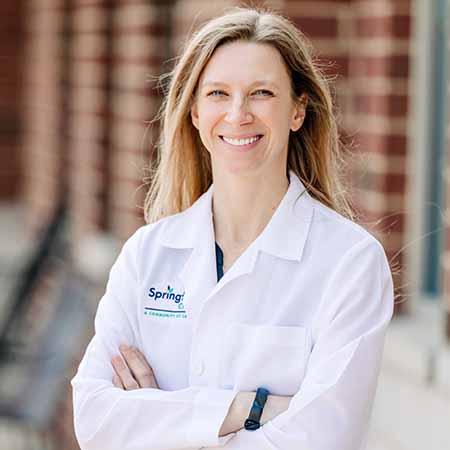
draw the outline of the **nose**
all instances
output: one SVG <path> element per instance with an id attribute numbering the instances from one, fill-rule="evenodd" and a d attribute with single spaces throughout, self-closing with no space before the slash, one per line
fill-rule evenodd
<path id="1" fill-rule="evenodd" d="M 236 98 L 230 105 L 229 109 L 226 115 L 226 121 L 232 125 L 239 125 L 251 122 L 253 120 L 251 112 L 248 109 L 248 104 L 246 98 L 242 99 L 243 98 Z"/>

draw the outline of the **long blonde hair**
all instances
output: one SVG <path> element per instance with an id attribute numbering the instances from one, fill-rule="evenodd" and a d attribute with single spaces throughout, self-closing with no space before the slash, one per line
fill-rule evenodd
<path id="1" fill-rule="evenodd" d="M 147 224 L 163 217 L 180 212 L 191 206 L 212 184 L 212 173 L 210 156 L 203 146 L 198 131 L 191 122 L 190 110 L 195 98 L 198 81 L 202 71 L 216 49 L 226 43 L 240 40 L 273 45 L 279 51 L 285 62 L 292 81 L 292 98 L 297 101 L 302 93 L 306 93 L 308 100 L 305 119 L 301 128 L 296 132 L 290 132 L 288 152 L 287 169 L 294 171 L 304 184 L 311 196 L 348 218 L 353 219 L 354 215 L 344 187 L 344 147 L 340 144 L 329 84 L 319 67 L 313 60 L 313 48 L 302 33 L 286 18 L 266 8 L 256 7 L 233 7 L 224 14 L 207 22 L 197 30 L 185 44 L 177 63 L 171 72 L 162 76 L 160 81 L 169 80 L 167 91 L 155 120 L 160 120 L 161 132 L 155 149 L 157 153 L 150 171 L 150 187 L 144 200 L 144 214 Z"/>

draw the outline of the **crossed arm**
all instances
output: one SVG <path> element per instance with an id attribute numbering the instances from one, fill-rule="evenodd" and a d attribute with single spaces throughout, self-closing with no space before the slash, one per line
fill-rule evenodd
<path id="1" fill-rule="evenodd" d="M 159 389 L 153 370 L 143 354 L 135 347 L 122 345 L 119 347 L 120 355 L 115 355 L 111 360 L 114 372 L 112 381 L 115 387 L 125 390 L 133 390 L 143 388 L 154 388 Z M 233 401 L 219 432 L 219 436 L 224 436 L 242 429 L 244 422 L 248 415 L 255 396 L 255 392 L 239 392 Z M 287 410 L 292 396 L 285 396 L 269 395 L 266 402 L 261 419 L 262 425 Z"/>

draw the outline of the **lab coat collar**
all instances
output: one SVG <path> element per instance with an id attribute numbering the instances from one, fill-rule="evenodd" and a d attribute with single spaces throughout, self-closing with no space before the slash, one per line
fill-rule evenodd
<path id="1" fill-rule="evenodd" d="M 296 174 L 290 170 L 290 183 L 287 191 L 268 224 L 254 243 L 257 249 L 275 256 L 291 260 L 301 260 L 302 255 L 313 214 L 314 206 L 313 200 Z M 212 212 L 212 197 L 214 190 L 214 183 L 190 208 L 172 217 L 167 223 L 163 232 L 161 242 L 164 246 L 183 249 L 195 248 L 207 239 L 214 239 L 214 234 Z"/>
<path id="2" fill-rule="evenodd" d="M 290 181 L 289 188 L 265 229 L 263 231 L 257 239 L 257 247 L 262 251 L 281 258 L 300 261 L 302 256 L 313 214 L 314 205 L 312 199 L 303 184 L 294 172 L 289 171 Z"/>

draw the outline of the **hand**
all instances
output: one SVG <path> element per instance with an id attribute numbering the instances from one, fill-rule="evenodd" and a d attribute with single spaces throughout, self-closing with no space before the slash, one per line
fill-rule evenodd
<path id="1" fill-rule="evenodd" d="M 113 379 L 112 381 L 114 386 L 126 390 L 132 390 L 142 388 L 154 388 L 159 389 L 157 382 L 152 369 L 142 353 L 137 348 L 124 345 L 120 345 L 119 349 L 122 356 L 118 355 L 112 358 L 112 364 L 114 371 Z"/>

